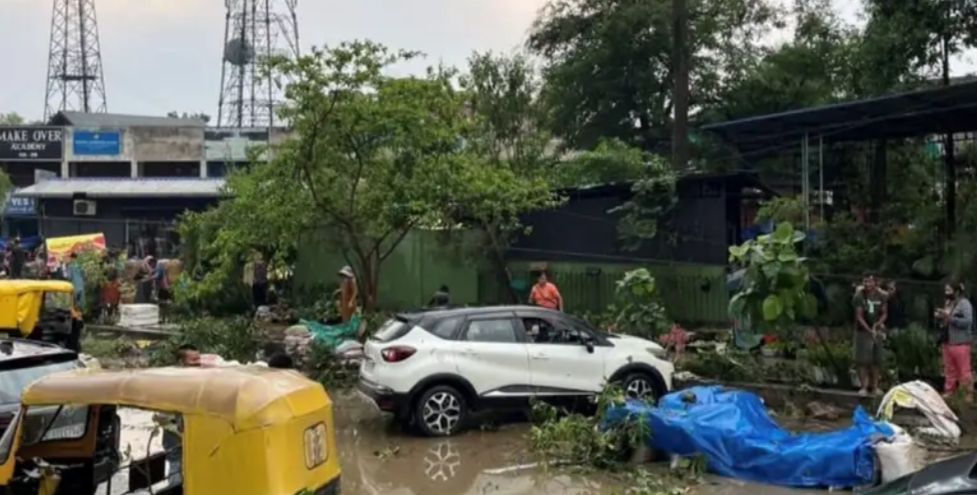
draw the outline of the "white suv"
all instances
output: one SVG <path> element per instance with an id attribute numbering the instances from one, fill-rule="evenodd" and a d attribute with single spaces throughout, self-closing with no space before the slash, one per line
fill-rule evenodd
<path id="1" fill-rule="evenodd" d="M 400 315 L 388 321 L 365 345 L 358 389 L 384 411 L 393 413 L 398 421 L 414 426 L 427 436 L 449 436 L 461 430 L 470 411 L 527 406 L 529 398 L 560 399 L 592 396 L 601 391 L 606 382 L 619 382 L 630 396 L 656 399 L 671 390 L 674 365 L 666 360 L 664 349 L 656 343 L 640 338 L 601 332 L 580 319 L 561 312 L 530 306 L 447 309 Z"/>

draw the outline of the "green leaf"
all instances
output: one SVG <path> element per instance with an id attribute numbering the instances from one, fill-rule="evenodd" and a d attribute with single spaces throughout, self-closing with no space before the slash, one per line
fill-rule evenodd
<path id="1" fill-rule="evenodd" d="M 795 231 L 792 224 L 788 222 L 782 222 L 777 225 L 773 233 L 773 238 L 778 241 L 782 242 L 792 240 Z"/>
<path id="2" fill-rule="evenodd" d="M 784 310 L 780 299 L 775 295 L 769 295 L 763 300 L 762 307 L 762 313 L 764 320 L 770 322 L 779 318 Z"/>
<path id="3" fill-rule="evenodd" d="M 818 304 L 817 299 L 811 294 L 805 293 L 801 299 L 800 310 L 801 315 L 806 318 L 813 318 L 817 316 Z"/>
<path id="4" fill-rule="evenodd" d="M 739 259 L 746 255 L 746 254 L 749 249 L 749 244 L 744 243 L 743 245 L 734 245 L 729 247 L 728 249 L 731 257 L 735 259 Z"/>
<path id="5" fill-rule="evenodd" d="M 796 253 L 788 251 L 778 253 L 777 260 L 784 263 L 794 262 L 798 260 L 798 256 Z"/>

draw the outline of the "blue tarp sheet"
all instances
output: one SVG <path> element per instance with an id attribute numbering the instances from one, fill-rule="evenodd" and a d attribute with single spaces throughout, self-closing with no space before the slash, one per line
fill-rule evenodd
<path id="1" fill-rule="evenodd" d="M 894 432 L 888 425 L 872 421 L 861 407 L 855 410 L 853 427 L 822 433 L 795 433 L 788 431 L 775 422 L 758 396 L 752 393 L 715 386 L 699 386 L 668 394 L 660 400 L 658 407 L 632 401 L 608 411 L 606 420 L 610 426 L 629 417 L 642 417 L 649 427 L 648 445 L 657 451 L 684 456 L 704 454 L 710 472 L 747 481 L 798 487 L 852 487 L 871 483 L 875 474 L 873 445 L 879 438 L 892 436 Z"/>

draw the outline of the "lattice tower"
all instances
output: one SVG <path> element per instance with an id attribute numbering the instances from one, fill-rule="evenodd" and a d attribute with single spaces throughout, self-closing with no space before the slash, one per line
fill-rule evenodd
<path id="1" fill-rule="evenodd" d="M 271 127 L 276 124 L 275 110 L 282 98 L 281 92 L 275 88 L 270 78 L 262 77 L 256 64 L 265 57 L 283 55 L 296 58 L 299 53 L 299 41 L 296 8 L 297 0 L 225 0 L 226 8 L 225 37 L 217 125 L 223 127 Z"/>
<path id="2" fill-rule="evenodd" d="M 94 0 L 54 0 L 52 13 L 47 81 L 45 104 L 45 120 L 60 111 L 79 111 L 89 113 L 103 113 L 107 111 L 104 81 L 95 5 Z"/>

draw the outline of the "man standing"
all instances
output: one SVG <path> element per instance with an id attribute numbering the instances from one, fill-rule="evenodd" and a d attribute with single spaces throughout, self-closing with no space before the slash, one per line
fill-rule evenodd
<path id="1" fill-rule="evenodd" d="M 22 279 L 24 268 L 26 261 L 26 254 L 21 245 L 20 238 L 16 236 L 12 241 L 10 251 L 10 266 L 9 277 L 12 279 Z"/>
<path id="2" fill-rule="evenodd" d="M 182 482 L 182 444 L 183 422 L 181 415 L 157 414 L 157 421 L 163 425 L 162 441 L 169 468 L 168 478 L 174 483 Z M 201 359 L 199 350 L 193 345 L 186 344 L 179 347 L 177 352 L 180 367 L 200 367 Z"/>
<path id="3" fill-rule="evenodd" d="M 563 302 L 561 294 L 555 285 L 548 280 L 548 276 L 545 272 L 541 272 L 536 283 L 530 292 L 529 303 L 543 307 L 556 310 L 563 311 Z"/>
<path id="4" fill-rule="evenodd" d="M 860 387 L 859 394 L 864 396 L 871 392 L 875 394 L 880 394 L 879 384 L 883 357 L 883 347 L 885 323 L 887 317 L 886 296 L 877 286 L 875 276 L 867 273 L 863 278 L 861 291 L 856 294 L 854 299 L 856 327 L 854 339 L 854 357 L 859 379 Z"/>
<path id="5" fill-rule="evenodd" d="M 349 322 L 357 311 L 358 303 L 358 287 L 354 272 L 351 267 L 347 265 L 342 268 L 338 273 L 340 280 L 340 307 L 339 309 L 343 324 Z"/>
<path id="6" fill-rule="evenodd" d="M 73 286 L 74 292 L 75 304 L 78 309 L 84 312 L 85 302 L 85 285 L 84 274 L 81 263 L 76 252 L 71 252 L 69 256 L 69 262 L 66 267 L 67 277 Z"/>

